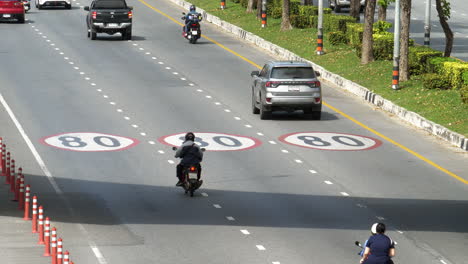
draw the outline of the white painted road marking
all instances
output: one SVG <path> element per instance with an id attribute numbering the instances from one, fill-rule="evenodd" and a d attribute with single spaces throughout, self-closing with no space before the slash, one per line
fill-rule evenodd
<path id="1" fill-rule="evenodd" d="M 218 204 L 213 204 L 214 207 L 218 209 L 223 208 Z"/>
<path id="2" fill-rule="evenodd" d="M 313 170 L 309 170 L 309 172 L 313 174 L 317 173 L 317 171 Z"/>
<path id="3" fill-rule="evenodd" d="M 247 230 L 240 230 L 244 235 L 248 235 L 251 233 Z"/>
<path id="4" fill-rule="evenodd" d="M 329 185 L 331 185 L 334 184 L 330 181 L 325 181 L 323 182 Z"/>
<path id="5" fill-rule="evenodd" d="M 208 197 L 208 194 L 204 192 L 200 194 L 203 195 L 201 196 Z"/>
<path id="6" fill-rule="evenodd" d="M 76 212 L 72 208 L 70 203 L 67 199 L 63 194 L 63 192 L 57 184 L 51 173 L 29 138 L 26 133 L 22 126 L 16 118 L 14 114 L 9 106 L 6 102 L 0 93 L 0 101 L 9 115 L 15 125 L 32 153 L 44 174 L 47 178 L 55 191 L 65 203 L 68 210 L 73 217 L 77 216 Z M 88 244 L 93 251 L 98 260 L 99 264 L 107 264 L 107 262 L 94 242 L 91 238 L 89 234 L 82 224 L 78 223 L 77 224 L 78 227 L 87 238 Z"/>
<path id="7" fill-rule="evenodd" d="M 231 216 L 227 216 L 227 218 L 226 216 L 227 220 L 231 221 L 235 221 L 235 218 Z"/>
<path id="8" fill-rule="evenodd" d="M 344 196 L 349 196 L 349 194 L 345 192 L 339 192 Z"/>
<path id="9" fill-rule="evenodd" d="M 84 152 L 116 151 L 123 150 L 134 146 L 139 143 L 138 140 L 126 137 L 108 134 L 99 133 L 83 132 L 73 132 L 71 133 L 64 133 L 47 137 L 41 139 L 41 143 L 54 147 L 65 150 Z"/>
<path id="10" fill-rule="evenodd" d="M 267 249 L 262 245 L 256 245 L 257 249 L 263 251 Z"/>
<path id="11" fill-rule="evenodd" d="M 367 150 L 375 148 L 383 144 L 380 140 L 365 136 L 351 134 L 322 132 L 301 132 L 299 133 L 292 133 L 281 136 L 279 140 L 285 143 L 306 148 L 323 150 L 346 151 Z"/>

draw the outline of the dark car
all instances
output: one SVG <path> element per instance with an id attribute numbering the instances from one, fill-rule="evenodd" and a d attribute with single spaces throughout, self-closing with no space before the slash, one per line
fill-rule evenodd
<path id="1" fill-rule="evenodd" d="M 321 119 L 322 98 L 321 83 L 317 78 L 318 74 L 309 63 L 296 61 L 273 61 L 266 64 L 261 71 L 253 71 L 251 74 L 252 78 L 252 113 L 259 114 L 261 119 L 266 119 L 270 118 L 273 111 L 278 110 L 284 110 L 289 111 L 302 110 L 306 114 L 311 115 L 313 119 Z"/>
<path id="2" fill-rule="evenodd" d="M 10 21 L 15 20 L 19 22 L 20 23 L 24 23 L 25 21 L 25 11 L 24 7 L 23 2 L 22 0 L 0 0 L 0 20 L 3 21 Z"/>
<path id="3" fill-rule="evenodd" d="M 84 8 L 88 13 L 86 18 L 88 31 L 88 35 L 92 40 L 96 39 L 98 33 L 106 33 L 112 35 L 116 33 L 121 33 L 123 40 L 131 40 L 132 36 L 132 22 L 133 12 L 132 14 L 133 7 L 127 6 L 125 0 L 94 0 L 90 6 L 85 6 Z"/>

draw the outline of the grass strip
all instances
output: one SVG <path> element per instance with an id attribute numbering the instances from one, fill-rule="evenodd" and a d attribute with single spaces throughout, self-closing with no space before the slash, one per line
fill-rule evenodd
<path id="1" fill-rule="evenodd" d="M 315 54 L 317 29 L 313 28 L 305 29 L 294 29 L 284 32 L 280 31 L 281 19 L 268 18 L 268 24 L 267 28 L 261 28 L 261 21 L 257 19 L 255 14 L 248 14 L 242 5 L 227 0 L 225 11 L 220 9 L 220 2 L 215 0 L 188 0 L 193 4 L 203 9 L 207 12 L 273 43 L 289 50 L 302 57 L 322 66 L 326 69 L 363 86 L 400 106 L 417 113 L 424 117 L 457 133 L 468 136 L 468 104 L 463 104 L 459 92 L 454 90 L 424 90 L 420 76 L 413 76 L 410 81 L 400 83 L 400 90 L 391 90 L 392 66 L 392 61 L 376 61 L 366 65 L 362 65 L 354 50 L 346 45 L 328 45 L 325 32 L 324 46 L 325 54 L 320 56 Z"/>

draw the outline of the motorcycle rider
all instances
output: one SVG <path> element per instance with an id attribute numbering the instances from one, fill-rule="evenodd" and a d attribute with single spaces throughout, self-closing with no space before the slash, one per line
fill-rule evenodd
<path id="1" fill-rule="evenodd" d="M 185 19 L 185 27 L 184 25 L 183 30 L 184 38 L 187 34 L 187 30 L 189 22 L 194 18 L 192 17 L 197 17 L 199 20 L 200 22 L 202 19 L 202 17 L 200 13 L 196 12 L 196 7 L 195 5 L 191 5 L 189 11 L 186 15 L 184 15 L 183 19 Z"/>
<path id="2" fill-rule="evenodd" d="M 395 256 L 395 250 L 394 243 L 389 237 L 384 234 L 386 229 L 385 224 L 381 223 L 376 223 L 371 227 L 371 232 L 374 233 L 366 242 L 366 244 L 364 248 L 364 252 L 360 261 L 361 264 L 394 264 L 391 258 Z"/>
<path id="3" fill-rule="evenodd" d="M 200 163 L 203 158 L 203 153 L 199 146 L 195 142 L 195 136 L 193 132 L 189 132 L 185 135 L 185 139 L 182 145 L 176 150 L 175 158 L 182 158 L 176 169 L 177 176 L 179 180 L 175 186 L 182 186 L 185 181 L 183 173 L 183 169 L 191 166 L 197 166 L 198 175 L 197 173 L 197 179 L 200 180 L 201 171 L 201 167 Z"/>

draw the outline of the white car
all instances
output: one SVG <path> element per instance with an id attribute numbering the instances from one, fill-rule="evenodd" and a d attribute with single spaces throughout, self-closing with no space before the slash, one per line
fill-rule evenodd
<path id="1" fill-rule="evenodd" d="M 328 0 L 330 8 L 334 10 L 337 13 L 341 12 L 341 9 L 344 8 L 349 8 L 350 6 L 350 0 Z M 360 12 L 363 12 L 365 7 L 365 0 L 361 0 L 360 3 L 361 4 L 360 8 Z"/>
<path id="2" fill-rule="evenodd" d="M 60 6 L 62 6 L 66 8 L 67 9 L 71 9 L 71 0 L 35 0 L 35 4 L 36 8 L 41 9 L 45 7 Z"/>

